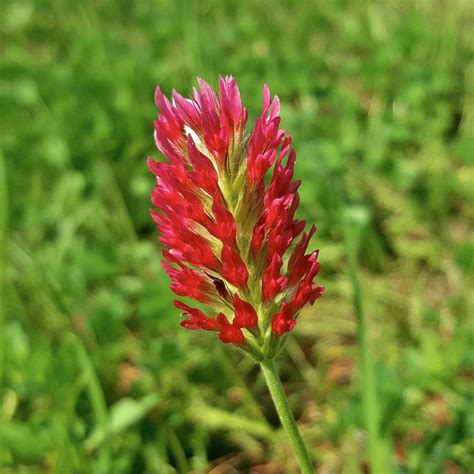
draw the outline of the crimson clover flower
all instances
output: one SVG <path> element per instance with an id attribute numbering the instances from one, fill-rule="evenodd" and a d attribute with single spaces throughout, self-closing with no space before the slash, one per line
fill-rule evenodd
<path id="1" fill-rule="evenodd" d="M 171 102 L 157 87 L 155 98 L 160 114 L 154 124 L 156 145 L 169 162 L 157 162 L 149 157 L 147 166 L 157 178 L 150 200 L 158 211 L 152 210 L 151 215 L 157 225 L 163 247 L 163 266 L 171 280 L 171 289 L 176 295 L 200 302 L 199 309 L 180 301 L 174 301 L 185 318 L 181 323 L 184 328 L 217 332 L 222 342 L 238 345 L 258 359 L 274 355 L 281 345 L 282 336 L 294 328 L 299 311 L 308 303 L 312 304 L 325 290 L 312 282 L 319 272 L 318 251 L 305 253 L 316 227 L 304 233 L 305 221 L 294 219 L 299 202 L 298 188 L 302 182 L 293 179 L 296 156 L 290 135 L 280 128 L 280 106 L 278 97 L 271 98 L 269 88 L 264 86 L 262 111 L 251 131 L 247 131 L 247 110 L 243 107 L 236 81 L 231 77 L 221 77 L 217 94 L 205 81 L 198 79 L 199 89 L 194 89 L 191 98 L 185 98 L 173 90 Z"/>

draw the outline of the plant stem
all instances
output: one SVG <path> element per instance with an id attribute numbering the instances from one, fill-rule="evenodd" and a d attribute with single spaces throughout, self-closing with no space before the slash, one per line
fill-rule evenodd
<path id="1" fill-rule="evenodd" d="M 297 425 L 292 413 L 275 365 L 273 359 L 265 359 L 260 363 L 263 374 L 268 387 L 276 409 L 283 427 L 284 428 L 291 443 L 295 455 L 298 461 L 303 474 L 312 474 L 314 469 L 300 434 L 298 430 Z"/>
<path id="2" fill-rule="evenodd" d="M 370 462 L 373 473 L 383 472 L 388 467 L 383 464 L 381 442 L 379 434 L 379 410 L 373 362 L 368 349 L 368 330 L 362 307 L 360 283 L 359 282 L 356 270 L 351 270 L 354 292 L 353 298 L 355 310 L 357 317 L 357 335 L 359 342 L 359 346 L 360 372 L 362 389 L 361 391 L 363 410 L 368 437 L 368 449 Z"/>
<path id="3" fill-rule="evenodd" d="M 6 168 L 2 151 L 0 148 L 0 400 L 3 400 L 4 386 L 3 382 L 4 372 L 5 343 L 4 324 L 5 312 L 4 297 L 4 291 L 6 268 L 6 248 L 8 220 L 8 199 L 6 173 Z M 2 419 L 2 412 L 0 409 L 0 422 Z"/>
<path id="4" fill-rule="evenodd" d="M 368 455 L 371 471 L 376 474 L 380 473 L 389 472 L 389 463 L 387 458 L 386 447 L 380 433 L 380 412 L 379 401 L 377 391 L 375 371 L 373 360 L 369 350 L 368 329 L 363 307 L 363 294 L 358 271 L 358 261 L 357 252 L 360 235 L 353 231 L 351 233 L 350 226 L 346 225 L 346 244 L 348 253 L 353 294 L 353 304 L 357 320 L 357 336 L 359 344 L 359 365 L 361 385 L 361 394 L 364 422 L 368 437 Z"/>

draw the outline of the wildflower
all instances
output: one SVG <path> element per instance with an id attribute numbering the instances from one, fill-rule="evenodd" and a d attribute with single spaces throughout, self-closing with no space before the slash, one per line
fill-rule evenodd
<path id="1" fill-rule="evenodd" d="M 258 358 L 274 353 L 279 346 L 279 338 L 294 328 L 299 311 L 322 295 L 324 288 L 312 283 L 319 271 L 318 252 L 305 253 L 315 230 L 314 225 L 308 233 L 303 233 L 305 222 L 294 218 L 299 202 L 298 189 L 301 183 L 292 179 L 296 157 L 290 137 L 280 126 L 280 106 L 278 97 L 271 98 L 268 86 L 264 86 L 262 112 L 248 136 L 247 129 L 247 110 L 243 107 L 237 85 L 232 77 L 220 77 L 218 94 L 204 80 L 198 80 L 200 89 L 194 89 L 191 98 L 185 98 L 173 90 L 171 102 L 157 87 L 155 98 L 160 114 L 154 124 L 156 145 L 169 162 L 156 162 L 149 157 L 148 166 L 156 177 L 156 184 L 151 196 L 152 203 L 159 210 L 151 213 L 160 233 L 160 240 L 163 245 L 163 267 L 171 279 L 171 288 L 178 296 L 192 299 L 202 304 L 202 310 L 178 301 L 174 302 L 185 318 L 180 325 L 189 329 L 215 331 L 223 342 L 235 344 Z"/>

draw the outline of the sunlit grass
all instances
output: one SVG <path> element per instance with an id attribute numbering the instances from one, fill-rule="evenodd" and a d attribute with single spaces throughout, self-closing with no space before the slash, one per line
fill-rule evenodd
<path id="1" fill-rule="evenodd" d="M 263 463 L 294 471 L 285 436 L 267 437 L 277 419 L 257 368 L 234 352 L 211 345 L 207 336 L 182 331 L 159 261 L 160 252 L 148 214 L 151 178 L 144 164 L 148 153 L 157 158 L 152 139 L 154 85 L 188 91 L 199 75 L 211 81 L 219 74 L 234 74 L 253 118 L 258 114 L 263 80 L 282 98 L 284 126 L 293 135 L 298 156 L 296 173 L 303 180 L 301 216 L 319 225 L 314 242 L 321 250 L 322 280 L 328 291 L 313 309 L 306 310 L 280 362 L 285 389 L 318 465 L 334 472 L 363 470 L 369 460 L 360 388 L 357 327 L 344 232 L 344 215 L 348 208 L 364 218 L 363 234 L 357 249 L 357 269 L 379 403 L 379 434 L 393 446 L 394 465 L 402 472 L 466 472 L 474 462 L 470 442 L 474 424 L 470 401 L 472 390 L 473 305 L 469 293 L 473 256 L 469 222 L 472 218 L 472 104 L 468 100 L 473 68 L 468 65 L 469 2 L 277 2 L 104 2 L 2 2 L 0 34 L 0 146 L 8 181 L 9 228 L 4 304 L 0 463 L 6 472 L 170 472 L 230 465 L 243 472 Z M 5 186 L 0 186 L 0 223 L 6 215 Z"/>

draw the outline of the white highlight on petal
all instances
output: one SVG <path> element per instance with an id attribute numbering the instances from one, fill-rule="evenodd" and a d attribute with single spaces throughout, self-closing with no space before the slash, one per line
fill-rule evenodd
<path id="1" fill-rule="evenodd" d="M 205 144 L 194 130 L 185 123 L 184 130 L 187 136 L 191 136 L 196 147 L 200 152 L 210 159 L 217 172 L 218 168 L 216 160 L 212 153 L 208 149 Z"/>

